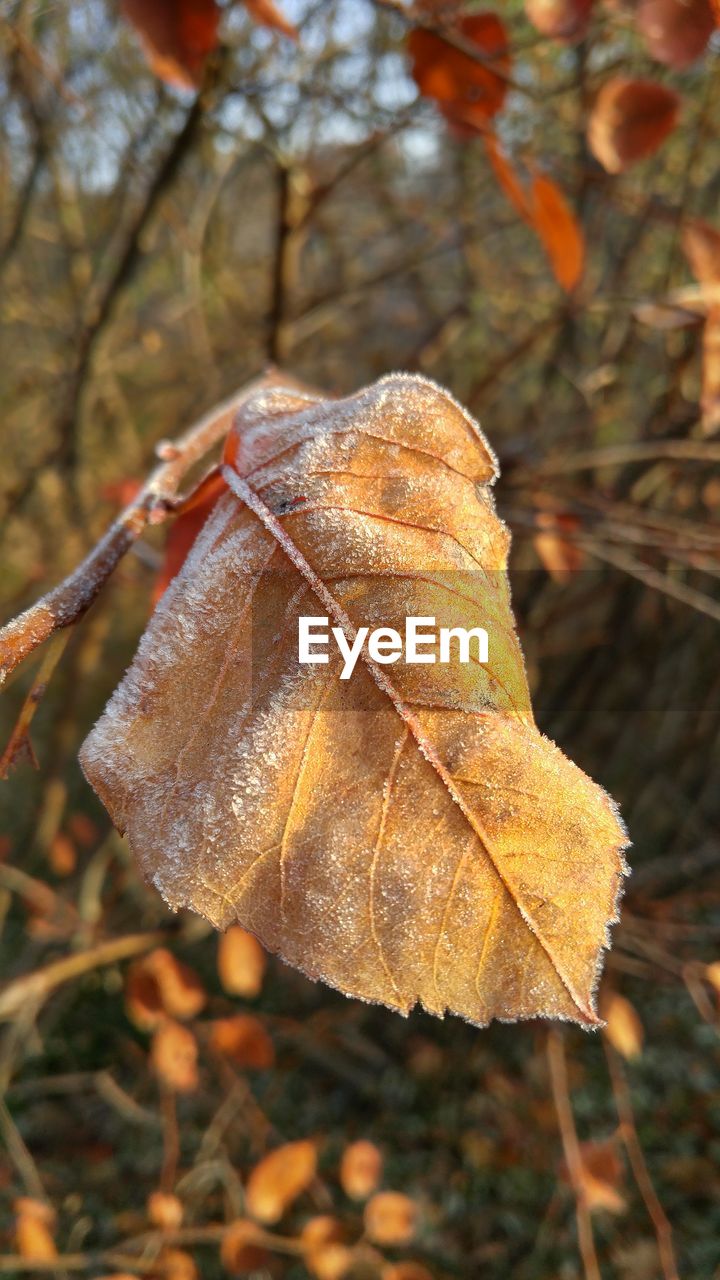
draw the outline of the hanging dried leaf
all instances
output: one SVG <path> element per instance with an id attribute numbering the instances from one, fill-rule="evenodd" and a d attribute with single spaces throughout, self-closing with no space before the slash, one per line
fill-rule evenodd
<path id="1" fill-rule="evenodd" d="M 358 1200 L 365 1200 L 375 1191 L 382 1175 L 383 1162 L 381 1152 L 373 1143 L 366 1140 L 360 1140 L 353 1143 L 345 1149 L 340 1166 L 340 1182 L 343 1189 L 350 1198 Z"/>
<path id="2" fill-rule="evenodd" d="M 710 0 L 639 0 L 636 17 L 637 28 L 643 35 L 649 54 L 661 63 L 679 70 L 688 67 L 703 54 L 717 22 Z"/>
<path id="3" fill-rule="evenodd" d="M 137 30 L 150 66 L 158 77 L 177 87 L 192 90 L 200 86 L 207 56 L 217 47 L 220 10 L 215 0 L 120 0 L 121 11 Z"/>
<path id="4" fill-rule="evenodd" d="M 151 1048 L 151 1059 L 154 1069 L 168 1087 L 180 1093 L 194 1092 L 197 1088 L 199 1081 L 197 1066 L 198 1049 L 195 1038 L 190 1030 L 173 1021 L 165 1021 L 157 1030 L 154 1035 Z"/>
<path id="5" fill-rule="evenodd" d="M 486 132 L 484 142 L 491 167 L 501 190 L 521 216 L 535 231 L 544 247 L 556 278 L 563 288 L 570 291 L 577 285 L 583 273 L 585 256 L 585 242 L 581 228 L 565 196 L 555 182 L 544 174 L 533 174 L 531 189 L 527 192 L 511 163 L 500 149 L 494 136 Z"/>
<path id="6" fill-rule="evenodd" d="M 422 94 L 435 100 L 448 121 L 462 132 L 473 132 L 486 126 L 488 121 L 499 112 L 504 103 L 511 64 L 506 30 L 500 19 L 494 13 L 480 13 L 463 17 L 444 28 L 448 36 L 421 28 L 414 28 L 408 38 L 408 50 L 412 60 L 412 74 Z M 452 38 L 478 52 L 476 57 L 447 41 Z"/>
<path id="7" fill-rule="evenodd" d="M 340 1280 L 348 1274 L 353 1258 L 353 1252 L 345 1243 L 345 1231 L 341 1222 L 329 1215 L 320 1215 L 311 1219 L 303 1226 L 300 1236 L 300 1243 L 303 1249 L 305 1263 L 309 1272 L 319 1280 Z"/>
<path id="8" fill-rule="evenodd" d="M 696 280 L 702 284 L 720 284 L 720 232 L 710 224 L 700 219 L 691 219 L 684 222 L 681 240 L 682 246 Z"/>
<path id="9" fill-rule="evenodd" d="M 65 877 L 72 874 L 77 864 L 77 853 L 74 843 L 66 833 L 58 831 L 51 841 L 48 851 L 48 859 L 55 874 L 61 877 Z"/>
<path id="10" fill-rule="evenodd" d="M 606 1022 L 604 1032 L 612 1046 L 626 1059 L 632 1059 L 641 1055 L 644 1038 L 644 1030 L 638 1014 L 631 1003 L 624 997 L 615 992 L 611 992 L 603 999 L 602 1014 Z"/>
<path id="11" fill-rule="evenodd" d="M 308 1140 L 301 1140 L 278 1147 L 262 1159 L 251 1172 L 246 1189 L 246 1203 L 249 1213 L 260 1222 L 271 1224 L 278 1222 L 289 1207 L 311 1184 L 315 1176 L 317 1164 L 317 1155 L 314 1143 Z"/>
<path id="12" fill-rule="evenodd" d="M 509 538 L 491 502 L 496 463 L 476 424 L 446 392 L 419 377 L 393 376 L 344 401 L 330 402 L 282 389 L 261 394 L 245 407 L 227 451 L 238 493 L 223 498 L 157 609 L 129 672 L 82 749 L 82 765 L 120 830 L 127 831 L 142 868 L 174 907 L 190 906 L 223 928 L 237 918 L 282 958 L 343 991 L 406 1012 L 418 1001 L 436 1015 L 451 1010 L 482 1026 L 492 1018 L 561 1017 L 595 1025 L 594 986 L 623 871 L 624 833 L 610 799 L 543 737 L 534 726 L 522 657 L 512 624 L 506 568 Z M 392 678 L 365 653 L 347 682 L 338 656 L 325 666 L 298 663 L 298 617 L 326 613 L 348 641 L 357 625 L 404 627 L 405 617 L 435 617 L 443 626 L 484 626 L 491 638 L 491 661 L 432 665 L 396 664 Z"/>
<path id="13" fill-rule="evenodd" d="M 247 1219 L 235 1219 L 224 1232 L 221 1245 L 221 1261 L 225 1269 L 234 1275 L 243 1275 L 265 1269 L 270 1260 L 270 1255 L 262 1243 L 262 1233 L 256 1224 Z"/>
<path id="14" fill-rule="evenodd" d="M 400 1246 L 408 1244 L 412 1239 L 415 1232 L 417 1221 L 417 1207 L 411 1199 L 402 1193 L 391 1191 L 386 1191 L 375 1194 L 365 1207 L 364 1216 L 365 1229 L 369 1239 L 376 1244 L 387 1246 Z"/>
<path id="15" fill-rule="evenodd" d="M 580 1145 L 581 1166 L 580 1171 L 580 1181 L 585 1201 L 591 1211 L 604 1211 L 616 1214 L 624 1212 L 626 1208 L 626 1202 L 620 1190 L 624 1177 L 624 1168 L 618 1152 L 616 1139 L 612 1138 L 602 1142 L 585 1142 Z"/>
<path id="16" fill-rule="evenodd" d="M 20 1197 L 14 1203 L 15 1219 L 15 1240 L 17 1251 L 24 1260 L 39 1262 L 51 1262 L 58 1257 L 58 1252 L 53 1236 L 56 1218 L 54 1210 L 45 1202 L 29 1197 Z"/>
<path id="17" fill-rule="evenodd" d="M 588 132 L 588 141 L 591 151 L 609 173 L 623 172 L 637 162 L 653 154 L 662 144 L 676 126 L 680 108 L 680 98 L 672 89 L 652 81 L 616 77 L 608 81 L 599 92 L 590 117 Z"/>
<path id="18" fill-rule="evenodd" d="M 260 1021 L 252 1015 L 239 1014 L 228 1018 L 215 1020 L 211 1029 L 211 1045 L 220 1053 L 224 1055 L 241 1067 L 253 1069 L 268 1069 L 274 1064 L 274 1046 L 267 1032 Z"/>
<path id="19" fill-rule="evenodd" d="M 178 1197 L 173 1194 L 157 1190 L 148 1197 L 147 1206 L 147 1215 L 150 1222 L 164 1229 L 177 1229 L 183 1222 L 183 1206 Z"/>
<path id="20" fill-rule="evenodd" d="M 525 10 L 529 20 L 542 35 L 570 42 L 579 41 L 585 37 L 590 23 L 594 0 L 525 0 Z"/>
<path id="21" fill-rule="evenodd" d="M 413 1261 L 405 1261 L 395 1264 L 391 1264 L 383 1268 L 381 1275 L 381 1280 L 435 1280 L 431 1272 L 423 1265 Z"/>
<path id="22" fill-rule="evenodd" d="M 702 355 L 702 382 L 701 405 L 704 434 L 714 434 L 720 427 L 720 305 L 715 297 L 708 307 L 703 332 Z M 682 244 L 691 268 L 698 282 L 714 295 L 720 284 L 720 233 L 704 220 L 688 220 L 683 229 Z"/>
<path id="23" fill-rule="evenodd" d="M 218 947 L 218 972 L 222 985 L 227 993 L 252 998 L 260 993 L 267 962 L 266 954 L 257 939 L 240 926 L 234 924 L 220 937 Z"/>
<path id="24" fill-rule="evenodd" d="M 195 1017 L 206 1004 L 206 993 L 198 977 L 192 969 L 177 959 L 171 952 L 164 948 L 158 948 L 129 967 L 126 979 L 125 993 L 127 1014 L 140 1029 L 151 1029 L 158 1025 L 165 1016 L 185 1020 Z"/>
<path id="25" fill-rule="evenodd" d="M 159 1255 L 158 1262 L 163 1280 L 199 1280 L 199 1273 L 192 1255 L 183 1250 L 171 1248 L 164 1248 Z"/>
<path id="26" fill-rule="evenodd" d="M 523 219 L 532 225 L 533 217 L 532 203 L 520 179 L 513 166 L 498 146 L 496 137 L 488 131 L 484 135 L 484 143 L 490 164 L 499 187 L 503 193 Z"/>
<path id="27" fill-rule="evenodd" d="M 578 283 L 583 273 L 585 257 L 585 244 L 582 231 L 566 198 L 558 186 L 547 175 L 535 174 L 532 181 L 531 195 L 533 224 L 546 251 L 556 278 L 565 290 L 572 291 Z"/>
<path id="28" fill-rule="evenodd" d="M 538 512 L 535 522 L 543 531 L 535 535 L 533 542 L 537 555 L 550 576 L 555 580 L 561 583 L 565 582 L 581 568 L 585 562 L 585 554 L 582 548 L 568 536 L 580 529 L 581 523 L 577 516 L 564 513 Z"/>
<path id="29" fill-rule="evenodd" d="M 275 3 L 271 0 L 243 0 L 246 8 L 254 20 L 261 25 L 277 31 L 294 41 L 298 39 L 298 30 L 285 16 Z"/>

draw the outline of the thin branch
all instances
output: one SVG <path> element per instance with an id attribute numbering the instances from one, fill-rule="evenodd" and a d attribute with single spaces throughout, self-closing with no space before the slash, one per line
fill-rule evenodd
<path id="1" fill-rule="evenodd" d="M 583 1264 L 586 1280 L 602 1280 L 594 1242 L 591 1219 L 583 1184 L 583 1168 L 580 1147 L 575 1126 L 568 1086 L 564 1041 L 561 1033 L 553 1028 L 547 1036 L 547 1055 L 554 1101 L 567 1169 L 575 1195 L 578 1243 Z"/>
<path id="2" fill-rule="evenodd" d="M 257 389 L 279 382 L 279 375 L 272 370 L 217 406 L 195 424 L 175 443 L 134 500 L 130 503 L 77 569 L 60 584 L 0 631 L 0 684 L 31 653 L 55 632 L 74 623 L 87 611 L 118 564 L 149 523 L 162 523 L 172 510 L 182 481 L 188 473 L 229 431 L 235 411 L 242 402 Z"/>
<path id="3" fill-rule="evenodd" d="M 650 1176 L 636 1129 L 630 1094 L 618 1054 L 603 1037 L 614 1097 L 620 1123 L 620 1130 L 636 1183 L 645 1204 L 655 1232 L 660 1260 L 665 1280 L 679 1280 L 672 1239 L 672 1228 L 659 1200 Z"/>
<path id="4" fill-rule="evenodd" d="M 144 953 L 167 940 L 167 933 L 159 931 L 124 936 L 107 940 L 88 950 L 64 957 L 28 974 L 9 982 L 0 992 L 0 1020 L 12 1019 L 23 1008 L 33 1003 L 39 1005 L 60 985 L 95 969 L 113 964 Z"/>

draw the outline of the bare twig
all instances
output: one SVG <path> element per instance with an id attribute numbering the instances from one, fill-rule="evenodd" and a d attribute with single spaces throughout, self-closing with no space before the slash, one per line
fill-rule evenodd
<path id="1" fill-rule="evenodd" d="M 0 1019 L 5 1020 L 13 1017 L 27 1004 L 40 1004 L 60 985 L 95 969 L 113 964 L 141 954 L 166 941 L 168 935 L 161 930 L 109 939 L 88 950 L 64 957 L 40 969 L 9 982 L 0 992 Z"/>
<path id="2" fill-rule="evenodd" d="M 655 1232 L 664 1280 L 679 1280 L 672 1242 L 672 1228 L 659 1200 L 650 1176 L 636 1129 L 630 1094 L 618 1054 L 603 1036 L 613 1092 L 620 1123 L 620 1131 L 637 1185 L 648 1212 Z"/>
<path id="3" fill-rule="evenodd" d="M 255 390 L 279 380 L 277 373 L 270 371 L 218 405 L 193 426 L 173 445 L 171 454 L 154 471 L 145 485 L 75 571 L 59 585 L 0 631 L 0 684 L 32 652 L 55 632 L 76 622 L 92 604 L 120 561 L 148 524 L 162 522 L 172 510 L 182 481 L 196 463 L 227 434 L 237 407 Z"/>
<path id="4" fill-rule="evenodd" d="M 568 1086 L 564 1041 L 561 1033 L 553 1028 L 547 1036 L 547 1052 L 553 1096 L 568 1174 L 575 1194 L 578 1243 L 582 1259 L 586 1280 L 602 1280 L 594 1242 L 590 1213 L 583 1184 L 583 1172 L 581 1152 L 574 1121 Z"/>

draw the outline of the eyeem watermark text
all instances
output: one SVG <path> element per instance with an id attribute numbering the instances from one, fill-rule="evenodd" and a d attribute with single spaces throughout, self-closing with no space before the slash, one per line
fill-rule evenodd
<path id="1" fill-rule="evenodd" d="M 332 640 L 344 659 L 340 679 L 349 680 L 364 647 L 372 661 L 383 665 L 395 663 L 402 657 L 407 664 L 451 663 L 454 653 L 461 663 L 476 661 L 484 664 L 489 661 L 488 632 L 484 628 L 438 627 L 434 616 L 410 617 L 406 619 L 404 636 L 394 628 L 382 627 L 371 630 L 365 626 L 359 628 L 351 644 L 341 627 L 328 628 L 329 619 L 325 616 L 300 616 L 298 630 L 298 658 L 301 663 L 327 664 Z"/>

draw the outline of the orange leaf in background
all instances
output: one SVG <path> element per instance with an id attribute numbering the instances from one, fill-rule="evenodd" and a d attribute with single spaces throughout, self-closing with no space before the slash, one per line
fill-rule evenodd
<path id="1" fill-rule="evenodd" d="M 580 1145 L 581 1166 L 580 1179 L 585 1201 L 590 1210 L 601 1210 L 617 1214 L 626 1211 L 626 1202 L 619 1189 L 624 1177 L 624 1168 L 617 1149 L 617 1141 L 611 1138 L 603 1142 L 585 1142 Z"/>
<path id="2" fill-rule="evenodd" d="M 198 1053 L 196 1040 L 190 1030 L 171 1020 L 166 1020 L 155 1032 L 151 1047 L 151 1059 L 153 1067 L 167 1086 L 180 1093 L 195 1092 L 199 1083 L 197 1064 Z"/>
<path id="3" fill-rule="evenodd" d="M 606 1022 L 604 1033 L 611 1044 L 622 1056 L 630 1060 L 641 1055 L 644 1038 L 644 1030 L 638 1014 L 631 1003 L 627 999 L 615 992 L 611 992 L 602 998 L 601 1013 Z"/>
<path id="4" fill-rule="evenodd" d="M 537 555 L 550 576 L 558 582 L 564 582 L 585 565 L 585 555 L 584 550 L 565 535 L 581 528 L 581 520 L 576 516 L 564 513 L 539 512 L 536 517 L 536 524 L 543 530 L 534 537 L 533 542 Z"/>
<path id="5" fill-rule="evenodd" d="M 554 181 L 545 175 L 537 174 L 533 176 L 531 189 L 533 225 L 546 251 L 557 280 L 566 291 L 571 291 L 578 283 L 583 273 L 585 257 L 585 243 L 582 231 L 566 198 Z"/>
<path id="6" fill-rule="evenodd" d="M 591 18 L 594 0 L 525 0 L 525 9 L 528 19 L 542 35 L 570 42 L 582 40 L 587 32 Z"/>
<path id="7" fill-rule="evenodd" d="M 402 1193 L 392 1191 L 378 1192 L 366 1205 L 364 1213 L 364 1223 L 368 1238 L 377 1244 L 388 1246 L 401 1246 L 410 1242 L 414 1235 L 417 1223 L 417 1207 L 411 1199 Z"/>
<path id="8" fill-rule="evenodd" d="M 383 1163 L 381 1152 L 371 1141 L 360 1140 L 353 1143 L 345 1149 L 340 1166 L 340 1182 L 343 1189 L 351 1199 L 364 1200 L 374 1192 L 381 1178 Z"/>
<path id="9" fill-rule="evenodd" d="M 300 1243 L 303 1250 L 306 1267 L 319 1280 L 340 1280 L 348 1274 L 353 1257 L 352 1251 L 345 1243 L 345 1231 L 342 1223 L 337 1219 L 329 1215 L 319 1215 L 309 1220 L 303 1227 L 300 1234 Z"/>
<path id="10" fill-rule="evenodd" d="M 507 93 L 506 79 L 511 67 L 506 29 L 500 19 L 493 12 L 468 15 L 446 28 L 448 36 L 456 36 L 478 49 L 478 60 L 450 44 L 441 34 L 419 28 L 413 29 L 408 38 L 408 48 L 412 61 L 412 74 L 422 94 L 435 100 L 449 122 L 464 132 L 483 128 L 502 107 Z"/>
<path id="11" fill-rule="evenodd" d="M 173 907 L 190 906 L 222 929 L 237 920 L 289 963 L 345 992 L 407 1013 L 418 1002 L 440 1017 L 447 1009 L 482 1025 L 494 1018 L 562 1017 L 596 1025 L 593 991 L 624 868 L 624 832 L 610 799 L 536 729 L 519 642 L 513 626 L 506 569 L 510 537 L 493 509 L 494 457 L 476 422 L 447 392 L 419 376 L 392 375 L 341 401 L 281 388 L 259 392 L 237 415 L 237 469 L 225 473 L 238 490 L 221 498 L 188 559 L 154 612 L 133 664 L 80 753 L 83 767 L 150 878 Z M 298 618 L 321 602 L 347 640 L 362 626 L 405 626 L 406 617 L 434 616 L 442 627 L 484 625 L 490 637 L 490 663 L 461 662 L 456 645 L 449 661 L 428 667 L 396 663 L 391 683 L 364 651 L 348 683 L 336 652 L 327 667 L 298 663 Z"/>
<path id="12" fill-rule="evenodd" d="M 683 226 L 681 238 L 682 246 L 696 280 L 702 284 L 720 284 L 720 231 L 702 219 L 687 219 Z"/>
<path id="13" fill-rule="evenodd" d="M 158 1190 L 150 1194 L 147 1201 L 147 1214 L 149 1221 L 155 1225 L 165 1229 L 177 1229 L 183 1222 L 183 1204 L 176 1195 Z"/>
<path id="14" fill-rule="evenodd" d="M 291 1204 L 309 1187 L 315 1176 L 317 1164 L 316 1146 L 310 1141 L 302 1140 L 283 1145 L 264 1157 L 251 1172 L 246 1186 L 246 1204 L 249 1212 L 253 1217 L 266 1224 L 277 1223 Z"/>
<path id="15" fill-rule="evenodd" d="M 249 1220 L 240 1218 L 232 1222 L 223 1234 L 220 1251 L 221 1261 L 225 1269 L 232 1274 L 243 1275 L 252 1272 L 263 1270 L 267 1267 L 271 1256 L 261 1243 L 262 1233 L 256 1224 Z"/>
<path id="16" fill-rule="evenodd" d="M 77 864 L 77 852 L 75 846 L 69 836 L 63 832 L 59 832 L 53 837 L 48 850 L 48 858 L 53 871 L 58 876 L 65 877 L 72 874 Z"/>
<path id="17" fill-rule="evenodd" d="M 710 0 L 639 0 L 636 16 L 636 24 L 645 41 L 649 54 L 659 62 L 678 70 L 688 67 L 702 55 L 716 26 L 716 19 Z"/>
<path id="18" fill-rule="evenodd" d="M 20 1197 L 14 1203 L 15 1219 L 15 1240 L 18 1253 L 26 1260 L 39 1262 L 52 1261 L 58 1257 L 58 1251 L 53 1236 L 56 1217 L 54 1210 L 45 1202 L 29 1197 Z"/>
<path id="19" fill-rule="evenodd" d="M 267 963 L 266 953 L 254 935 L 248 932 L 239 925 L 232 925 L 219 938 L 217 963 L 220 980 L 227 993 L 251 998 L 257 996 L 260 992 Z"/>
<path id="20" fill-rule="evenodd" d="M 498 146 L 496 137 L 487 130 L 483 136 L 484 143 L 490 164 L 500 189 L 516 210 L 527 222 L 532 223 L 533 217 L 533 211 L 527 194 L 513 166 Z"/>
<path id="21" fill-rule="evenodd" d="M 496 138 L 487 131 L 483 137 L 488 159 L 500 189 L 520 215 L 536 232 L 545 250 L 556 278 L 563 288 L 570 291 L 577 285 L 583 273 L 585 257 L 585 242 L 581 228 L 565 196 L 553 180 L 542 174 L 534 173 L 530 191 L 526 192 L 515 170 L 498 146 Z"/>
<path id="22" fill-rule="evenodd" d="M 152 1029 L 166 1016 L 185 1020 L 195 1017 L 204 1006 L 207 997 L 200 980 L 192 969 L 177 959 L 171 952 L 164 948 L 158 948 L 130 966 L 126 977 L 125 994 L 127 1012 L 133 1022 L 143 1029 Z"/>
<path id="23" fill-rule="evenodd" d="M 279 32 L 292 40 L 298 40 L 298 30 L 284 15 L 272 0 L 243 0 L 246 8 L 254 20 L 259 24 Z"/>
<path id="24" fill-rule="evenodd" d="M 158 1258 L 159 1275 L 165 1280 L 198 1280 L 199 1273 L 192 1255 L 183 1250 L 172 1248 L 163 1248 Z"/>
<path id="25" fill-rule="evenodd" d="M 121 11 L 137 30 L 150 66 L 158 77 L 179 88 L 191 90 L 200 86 L 207 56 L 217 47 L 220 10 L 216 0 L 120 0 Z"/>
<path id="26" fill-rule="evenodd" d="M 78 843 L 84 847 L 89 847 L 95 844 L 100 838 L 100 832 L 95 822 L 82 812 L 77 811 L 70 814 L 67 823 L 69 832 Z"/>
<path id="27" fill-rule="evenodd" d="M 599 92 L 591 113 L 588 129 L 588 144 L 593 154 L 609 173 L 623 172 L 637 162 L 653 154 L 662 144 L 675 127 L 680 109 L 680 98 L 674 91 L 653 81 L 617 77 L 608 81 Z"/>
<path id="28" fill-rule="evenodd" d="M 711 298 L 707 309 L 703 332 L 703 351 L 701 407 L 705 434 L 714 434 L 720 427 L 720 300 L 715 295 L 720 285 L 720 232 L 703 220 L 693 219 L 685 223 L 682 234 L 682 246 L 694 275 L 700 284 L 706 287 Z"/>
<path id="29" fill-rule="evenodd" d="M 272 1040 L 260 1021 L 252 1015 L 239 1014 L 227 1018 L 215 1020 L 212 1024 L 211 1033 L 211 1044 L 216 1050 L 229 1058 L 239 1066 L 252 1069 L 266 1069 L 274 1065 L 275 1055 Z"/>

